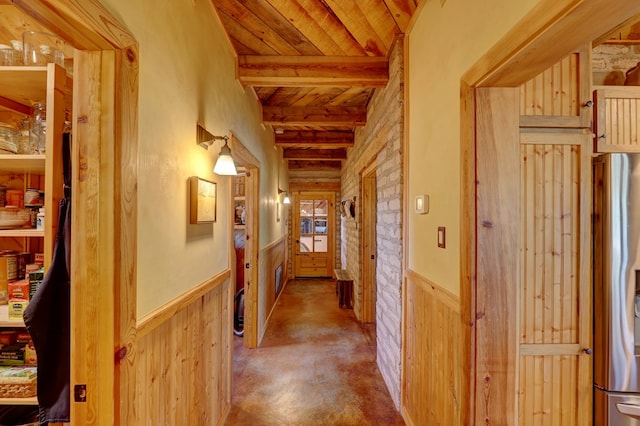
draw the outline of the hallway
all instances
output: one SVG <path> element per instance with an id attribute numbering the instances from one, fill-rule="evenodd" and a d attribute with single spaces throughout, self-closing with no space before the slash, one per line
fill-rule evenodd
<path id="1" fill-rule="evenodd" d="M 334 282 L 325 280 L 296 280 L 288 283 L 278 303 L 260 348 L 252 350 L 245 349 L 239 336 L 234 339 L 233 392 L 232 407 L 226 425 L 294 425 L 298 426 L 317 425 L 405 425 L 395 407 L 376 364 L 375 327 L 359 325 L 352 310 L 339 308 Z"/>

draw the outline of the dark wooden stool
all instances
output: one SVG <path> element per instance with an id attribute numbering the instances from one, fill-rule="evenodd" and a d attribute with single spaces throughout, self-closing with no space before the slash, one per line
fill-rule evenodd
<path id="1" fill-rule="evenodd" d="M 353 287 L 353 281 L 350 276 L 347 270 L 336 269 L 334 270 L 336 277 L 336 292 L 338 295 L 339 303 L 339 307 L 341 308 L 352 309 L 352 302 L 351 302 Z"/>

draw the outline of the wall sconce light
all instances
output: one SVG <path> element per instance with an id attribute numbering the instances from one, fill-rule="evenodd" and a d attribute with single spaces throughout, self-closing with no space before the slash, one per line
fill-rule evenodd
<path id="1" fill-rule="evenodd" d="M 287 192 L 279 188 L 278 189 L 278 193 L 279 195 L 283 193 L 285 194 L 283 199 L 282 202 L 282 203 L 287 205 L 291 204 L 291 201 L 289 197 Z"/>
<path id="2" fill-rule="evenodd" d="M 206 149 L 210 146 L 217 140 L 224 140 L 224 144 L 221 149 L 212 172 L 219 175 L 237 175 L 237 170 L 231 154 L 231 151 L 228 145 L 229 138 L 227 135 L 221 136 L 216 136 L 210 133 L 198 124 L 197 127 L 197 144 Z"/>

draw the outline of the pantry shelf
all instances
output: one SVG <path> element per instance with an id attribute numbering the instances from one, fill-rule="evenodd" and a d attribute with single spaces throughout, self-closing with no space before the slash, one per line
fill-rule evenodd
<path id="1" fill-rule="evenodd" d="M 9 313 L 7 304 L 2 304 L 0 307 L 0 328 L 15 327 L 19 328 L 20 327 L 25 327 L 25 324 L 23 320 L 9 320 L 8 313 Z"/>
<path id="2" fill-rule="evenodd" d="M 27 173 L 44 174 L 45 170 L 45 154 L 40 155 L 0 155 L 0 171 L 8 173 Z"/>
<path id="3" fill-rule="evenodd" d="M 0 229 L 0 237 L 44 237 L 44 230 L 40 230 L 28 228 L 20 229 Z"/>
<path id="4" fill-rule="evenodd" d="M 26 398 L 0 398 L 0 405 L 37 405 L 38 403 L 37 397 L 30 397 Z"/>

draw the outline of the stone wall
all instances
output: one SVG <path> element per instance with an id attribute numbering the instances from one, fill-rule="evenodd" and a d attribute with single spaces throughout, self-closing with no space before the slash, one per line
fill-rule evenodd
<path id="1" fill-rule="evenodd" d="M 593 85 L 624 85 L 626 71 L 640 63 L 640 44 L 602 44 L 593 48 L 592 59 Z"/>
<path id="2" fill-rule="evenodd" d="M 369 103 L 367 125 L 356 131 L 354 147 L 349 150 L 348 157 L 342 170 L 342 200 L 356 198 L 356 218 L 341 217 L 341 267 L 349 271 L 354 281 L 354 310 L 359 318 L 362 311 L 361 252 L 361 205 L 361 174 L 366 167 L 375 161 L 377 188 L 376 235 L 377 248 L 376 279 L 376 293 L 377 355 L 379 367 L 396 406 L 400 408 L 401 368 L 402 268 L 402 169 L 403 165 L 402 146 L 404 113 L 403 108 L 404 91 L 403 60 L 403 44 L 401 39 L 395 45 L 390 56 L 390 80 L 385 88 L 377 90 Z"/>

